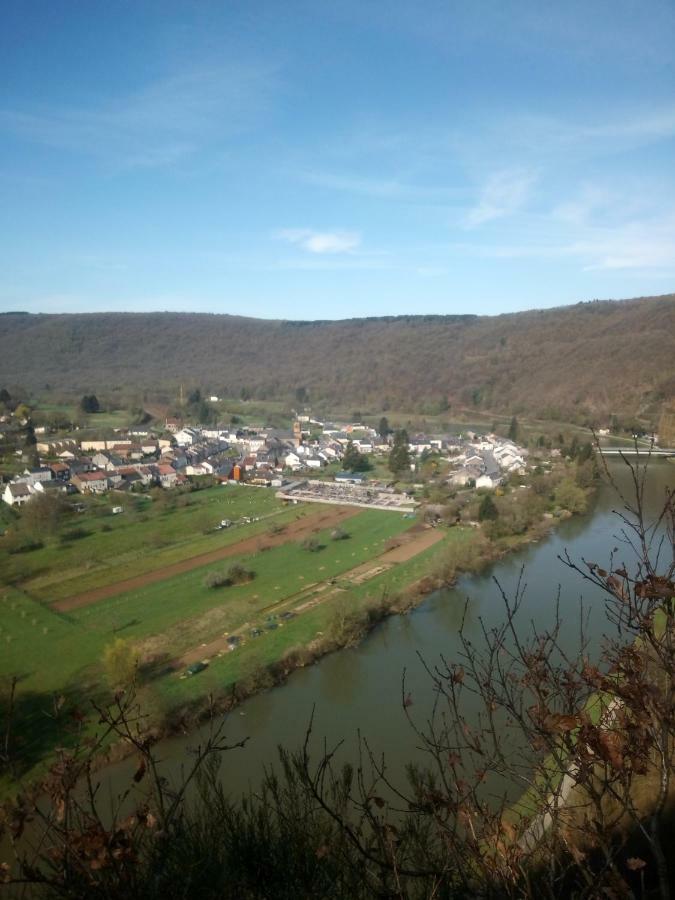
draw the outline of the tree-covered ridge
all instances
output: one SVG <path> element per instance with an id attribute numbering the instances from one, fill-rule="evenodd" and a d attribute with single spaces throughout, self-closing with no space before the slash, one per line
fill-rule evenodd
<path id="1" fill-rule="evenodd" d="M 174 394 L 180 382 L 225 395 L 268 399 L 293 397 L 299 385 L 305 386 L 309 402 L 377 402 L 385 406 L 413 408 L 430 401 L 555 417 L 580 418 L 649 412 L 657 419 L 661 406 L 675 395 L 675 365 L 672 348 L 675 331 L 675 295 L 624 301 L 597 301 L 559 308 L 488 317 L 466 316 L 408 316 L 308 322 L 251 319 L 239 316 L 183 313 L 113 313 L 60 315 L 9 313 L 0 316 L 0 383 L 42 391 L 46 385 L 76 392 L 103 392 L 132 386 Z"/>

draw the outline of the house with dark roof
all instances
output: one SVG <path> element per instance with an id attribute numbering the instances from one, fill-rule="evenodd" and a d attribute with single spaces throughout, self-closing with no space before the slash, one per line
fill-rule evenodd
<path id="1" fill-rule="evenodd" d="M 35 492 L 31 485 L 21 482 L 13 482 L 6 485 L 2 498 L 4 502 L 11 506 L 21 506 L 33 499 Z"/>

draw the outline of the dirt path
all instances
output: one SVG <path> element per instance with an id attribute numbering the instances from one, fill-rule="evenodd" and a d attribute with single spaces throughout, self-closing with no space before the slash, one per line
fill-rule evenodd
<path id="1" fill-rule="evenodd" d="M 361 564 L 337 576 L 341 582 L 349 581 L 355 586 L 373 578 L 399 563 L 407 561 L 442 540 L 448 533 L 430 528 L 419 531 L 415 528 L 399 537 L 400 545 L 387 551 L 366 563 Z M 300 614 L 339 595 L 344 592 L 344 588 L 331 587 L 332 582 L 327 581 L 313 583 L 291 597 L 287 597 L 273 606 L 284 607 L 296 614 Z M 170 664 L 174 669 L 179 670 L 199 661 L 205 661 L 230 650 L 226 633 L 197 647 L 191 648 Z M 250 622 L 246 622 L 231 632 L 242 638 L 252 626 Z M 273 607 L 269 607 L 263 612 L 268 613 Z M 278 622 L 278 627 L 283 627 L 283 623 Z"/>
<path id="2" fill-rule="evenodd" d="M 429 528 L 420 532 L 415 530 L 408 533 L 410 537 L 406 540 L 407 534 L 403 536 L 398 546 L 386 552 L 376 559 L 378 563 L 398 563 L 405 562 L 437 543 L 447 536 L 447 532 L 433 528 Z"/>
<path id="3" fill-rule="evenodd" d="M 87 591 L 81 594 L 60 600 L 52 604 L 52 608 L 60 612 L 66 612 L 92 604 L 126 592 L 139 589 L 214 562 L 235 556 L 253 553 L 263 547 L 275 547 L 293 540 L 303 539 L 321 530 L 332 527 L 357 514 L 361 510 L 345 507 L 332 507 L 318 513 L 308 514 L 302 518 L 285 526 L 283 532 L 276 534 L 266 533 L 258 534 L 222 548 L 189 558 L 150 572 Z"/>

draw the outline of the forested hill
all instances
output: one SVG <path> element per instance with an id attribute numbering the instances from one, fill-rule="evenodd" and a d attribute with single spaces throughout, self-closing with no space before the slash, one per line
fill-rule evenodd
<path id="1" fill-rule="evenodd" d="M 410 409 L 445 398 L 452 404 L 473 405 L 477 408 L 560 416 L 630 414 L 655 408 L 675 395 L 675 299 L 674 295 L 621 301 L 597 301 L 565 307 L 497 316 L 409 316 L 308 322 L 272 321 L 224 315 L 159 313 L 47 314 L 7 313 L 0 315 L 0 383 L 41 391 L 45 386 L 74 391 L 161 390 L 172 398 L 179 383 L 237 397 L 243 390 L 258 398 L 287 398 L 304 386 L 311 401 L 388 404 Z"/>

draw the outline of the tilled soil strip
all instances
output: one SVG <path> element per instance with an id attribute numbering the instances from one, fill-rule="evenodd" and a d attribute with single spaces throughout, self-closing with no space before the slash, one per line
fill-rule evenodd
<path id="1" fill-rule="evenodd" d="M 123 580 L 70 597 L 55 602 L 51 608 L 60 612 L 66 612 L 93 604 L 103 600 L 165 580 L 219 560 L 255 552 L 262 546 L 269 547 L 279 546 L 291 540 L 302 539 L 318 531 L 338 524 L 360 512 L 359 508 L 335 507 L 316 514 L 310 514 L 287 525 L 280 534 L 265 533 L 259 534 L 219 549 L 183 560 L 144 574 Z"/>

